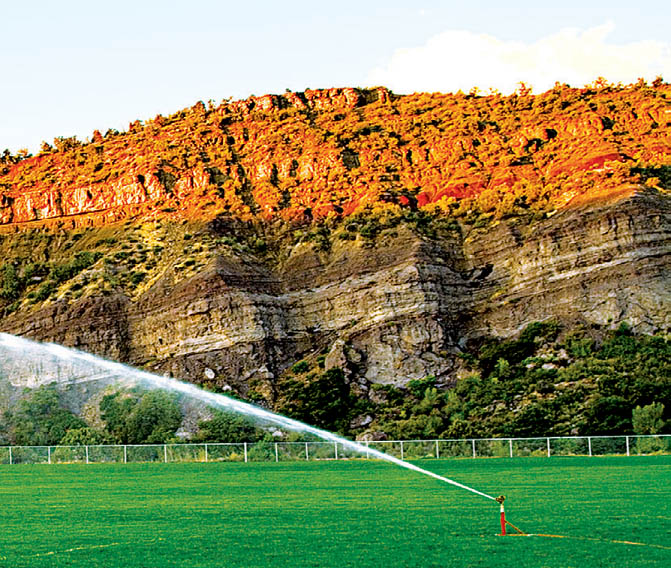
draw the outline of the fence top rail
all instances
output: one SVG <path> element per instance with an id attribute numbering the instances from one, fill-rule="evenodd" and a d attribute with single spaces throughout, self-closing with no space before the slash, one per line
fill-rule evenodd
<path id="1" fill-rule="evenodd" d="M 0 447 L 5 449 L 46 450 L 61 448 L 67 449 L 84 448 L 162 448 L 220 446 L 237 446 L 270 445 L 274 444 L 285 445 L 329 445 L 340 444 L 344 442 L 326 441 L 281 441 L 238 442 L 194 442 L 155 444 L 93 444 L 71 445 L 38 445 L 34 446 L 22 445 L 4 445 Z M 566 440 L 609 439 L 670 438 L 671 434 L 625 434 L 619 435 L 561 436 L 548 436 L 524 438 L 520 437 L 483 438 L 410 440 L 364 440 L 356 442 L 362 445 L 379 444 L 420 443 L 427 444 L 443 443 L 504 442 L 535 441 L 544 442 L 548 440 Z"/>
<path id="2" fill-rule="evenodd" d="M 482 438 L 444 439 L 430 439 L 384 440 L 367 440 L 358 441 L 358 443 L 363 444 L 367 443 L 372 444 L 391 444 L 403 442 L 404 443 L 417 443 L 454 442 L 461 443 L 503 441 L 501 442 L 516 441 L 538 441 L 570 439 L 600 439 L 649 438 L 664 438 L 671 437 L 671 434 L 624 434 L 620 435 L 594 435 L 572 436 L 548 436 L 526 437 L 504 437 Z M 316 443 L 334 443 L 332 442 L 313 442 Z M 290 442 L 293 443 L 304 443 L 302 442 Z"/>
<path id="3" fill-rule="evenodd" d="M 487 438 L 440 439 L 418 439 L 396 440 L 366 440 L 356 441 L 360 444 L 397 444 L 401 442 L 406 443 L 435 443 L 452 442 L 457 443 L 488 442 L 501 441 L 499 442 L 520 441 L 535 441 L 558 440 L 581 439 L 585 440 L 589 438 L 594 439 L 657 438 L 666 438 L 671 437 L 671 434 L 651 434 L 647 435 L 639 434 L 624 434 L 620 435 L 595 435 L 573 436 L 549 436 L 527 437 L 509 437 Z M 279 442 L 282 443 L 297 443 L 302 444 L 305 442 Z M 307 442 L 310 443 L 328 443 L 333 444 L 333 442 Z"/>

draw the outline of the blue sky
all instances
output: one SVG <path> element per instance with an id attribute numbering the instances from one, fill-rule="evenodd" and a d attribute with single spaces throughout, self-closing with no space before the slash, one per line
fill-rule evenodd
<path id="1" fill-rule="evenodd" d="M 162 0 L 99 2 L 72 0 L 38 0 L 28 3 L 0 1 L 0 148 L 37 150 L 41 141 L 73 134 L 85 139 L 94 129 L 125 128 L 131 120 L 170 113 L 204 99 L 243 98 L 251 94 L 336 86 L 371 86 L 384 83 L 399 93 L 426 90 L 454 91 L 476 85 L 506 91 L 519 79 L 532 83 L 538 92 L 553 78 L 578 85 L 603 74 L 615 81 L 660 75 L 671 78 L 671 50 L 668 31 L 671 8 L 662 0 L 616 1 L 440 1 L 352 0 L 329 1 L 264 1 Z"/>

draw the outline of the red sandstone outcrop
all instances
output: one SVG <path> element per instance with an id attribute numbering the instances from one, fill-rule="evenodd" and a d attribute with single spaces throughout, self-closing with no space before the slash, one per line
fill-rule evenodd
<path id="1" fill-rule="evenodd" d="M 201 103 L 170 117 L 158 117 L 143 124 L 137 120 L 127 134 L 95 134 L 90 144 L 73 141 L 29 159 L 0 166 L 0 226 L 81 216 L 121 217 L 125 211 L 155 215 L 158 206 L 182 216 L 208 218 L 223 210 L 242 218 L 279 216 L 285 219 L 301 219 L 308 208 L 314 220 L 340 210 L 344 215 L 394 194 L 416 196 L 418 205 L 447 207 L 445 199 L 473 198 L 484 212 L 493 199 L 482 193 L 495 188 L 500 202 L 507 193 L 513 194 L 510 205 L 526 198 L 525 206 L 543 195 L 545 209 L 553 209 L 586 192 L 614 191 L 635 181 L 640 172 L 667 166 L 671 161 L 671 86 L 634 86 L 618 89 L 555 89 L 541 95 L 518 97 L 425 94 L 397 97 L 384 88 L 370 89 L 337 88 L 255 97 L 207 108 Z"/>

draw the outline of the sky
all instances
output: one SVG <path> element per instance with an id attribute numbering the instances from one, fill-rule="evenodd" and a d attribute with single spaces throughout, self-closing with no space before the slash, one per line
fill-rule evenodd
<path id="1" fill-rule="evenodd" d="M 273 0 L 116 0 L 112 2 L 34 0 L 29 2 L 0 0 L 0 149 L 37 151 L 42 140 L 50 142 L 57 136 L 90 137 L 93 130 L 126 129 L 131 121 L 174 112 L 200 101 L 214 101 L 310 88 L 385 86 L 400 94 L 423 91 L 466 92 L 475 87 L 509 93 L 522 81 L 541 93 L 558 81 L 581 87 L 602 75 L 612 82 L 631 83 L 641 76 L 650 81 L 660 75 L 671 81 L 671 4 L 666 0 L 563 0 L 559 2 L 512 0 L 505 2 L 486 0 L 341 0 L 335 1 Z"/>

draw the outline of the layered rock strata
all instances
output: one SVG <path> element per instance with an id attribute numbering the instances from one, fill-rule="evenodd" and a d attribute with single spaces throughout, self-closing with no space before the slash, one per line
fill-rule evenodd
<path id="1" fill-rule="evenodd" d="M 317 253 L 311 245 L 297 245 L 279 266 L 268 266 L 252 256 L 219 255 L 194 276 L 177 282 L 167 274 L 135 300 L 120 294 L 47 304 L 32 314 L 17 312 L 2 320 L 2 331 L 65 344 L 200 383 L 213 373 L 220 384 L 231 384 L 243 391 L 252 380 L 272 381 L 289 365 L 306 356 L 326 353 L 326 366 L 340 366 L 365 387 L 369 382 L 401 384 L 433 374 L 446 383 L 454 378 L 455 357 L 467 341 L 488 335 L 512 336 L 532 321 L 554 318 L 572 324 L 617 325 L 624 320 L 640 331 L 668 330 L 671 324 L 671 199 L 649 189 L 615 203 L 593 203 L 560 212 L 549 218 L 528 224 L 519 218 L 437 239 L 423 238 L 405 227 L 383 238 L 372 248 L 350 241 L 337 241 L 329 253 Z"/>

